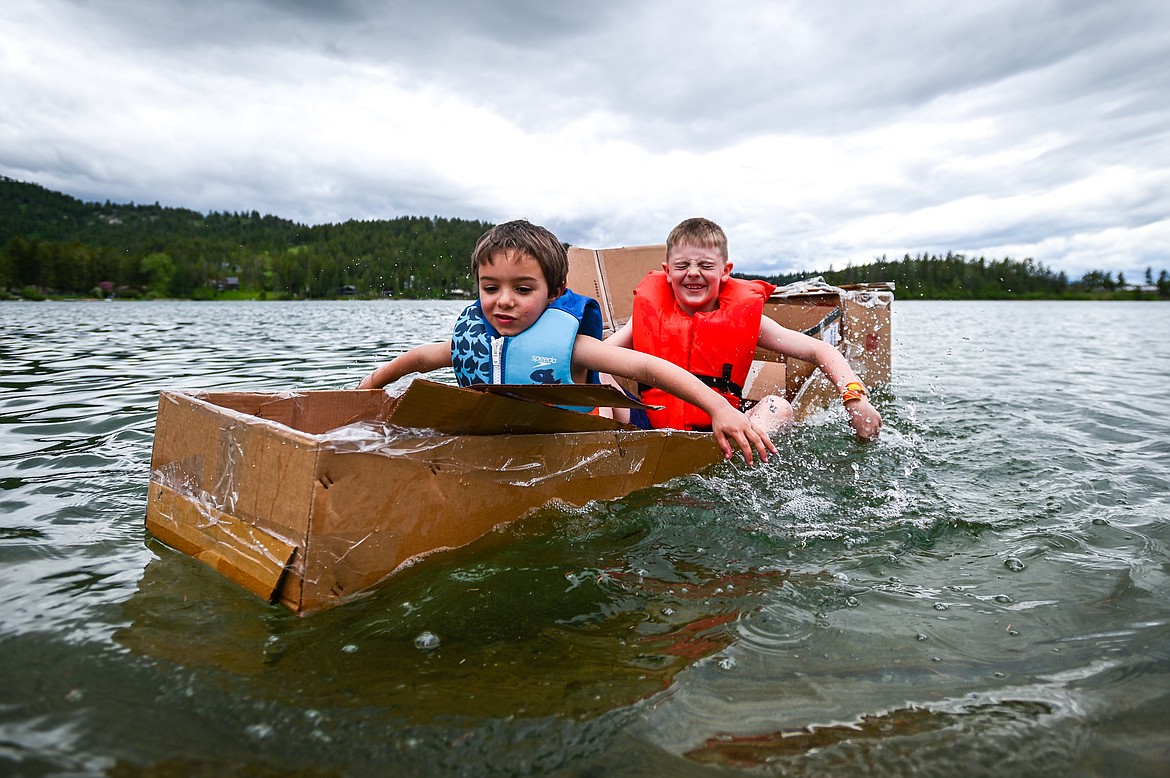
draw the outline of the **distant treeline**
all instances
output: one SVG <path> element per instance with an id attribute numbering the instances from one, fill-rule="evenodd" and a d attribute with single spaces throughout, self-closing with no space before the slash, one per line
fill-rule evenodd
<path id="1" fill-rule="evenodd" d="M 260 213 L 207 213 L 154 205 L 88 203 L 34 184 L 0 177 L 0 296 L 36 299 L 48 296 L 97 296 L 210 299 L 220 297 L 287 299 L 389 296 L 419 298 L 449 297 L 460 292 L 472 293 L 468 261 L 475 243 L 491 223 L 439 217 L 412 217 L 311 226 Z M 907 255 L 900 261 L 880 260 L 839 270 L 815 271 L 768 278 L 780 285 L 819 274 L 832 284 L 895 281 L 900 299 L 959 299 L 1114 297 L 1170 297 L 1170 274 L 1147 269 L 1143 280 L 1096 270 L 1073 281 L 1030 260 L 989 260 L 948 253 L 945 257 Z"/>
<path id="2" fill-rule="evenodd" d="M 0 288 L 24 296 L 113 294 L 119 297 L 167 297 L 207 299 L 239 291 L 249 296 L 282 299 L 336 297 L 344 294 L 430 298 L 449 296 L 452 290 L 469 290 L 470 256 L 477 240 L 491 225 L 485 222 L 437 217 L 403 217 L 387 220 L 357 221 L 308 227 L 283 218 L 256 213 L 209 213 L 152 205 L 88 203 L 37 185 L 0 177 Z"/>
<path id="3" fill-rule="evenodd" d="M 1075 280 L 1070 280 L 1064 272 L 1056 273 L 1030 258 L 1019 261 L 1007 258 L 1001 260 L 975 259 L 949 252 L 943 257 L 922 254 L 912 257 L 908 254 L 899 261 L 891 261 L 884 256 L 870 264 L 851 266 L 841 270 L 815 271 L 776 276 L 760 276 L 780 286 L 814 276 L 823 276 L 827 282 L 837 285 L 891 281 L 895 283 L 897 296 L 901 299 L 979 300 L 984 299 L 1145 299 L 1170 298 L 1170 273 L 1164 268 L 1155 275 L 1153 268 L 1147 266 L 1142 279 L 1127 279 L 1122 272 L 1115 275 L 1107 271 L 1092 271 Z"/>

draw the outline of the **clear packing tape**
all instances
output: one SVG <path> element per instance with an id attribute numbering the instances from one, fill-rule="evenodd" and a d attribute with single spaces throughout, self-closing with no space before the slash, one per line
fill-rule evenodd
<path id="1" fill-rule="evenodd" d="M 895 286 L 893 282 L 887 282 L 851 285 L 845 287 L 835 286 L 826 282 L 822 276 L 817 276 L 777 287 L 771 297 L 786 298 L 804 295 L 831 294 L 839 295 L 844 299 L 849 299 L 867 308 L 888 308 L 892 303 Z"/>

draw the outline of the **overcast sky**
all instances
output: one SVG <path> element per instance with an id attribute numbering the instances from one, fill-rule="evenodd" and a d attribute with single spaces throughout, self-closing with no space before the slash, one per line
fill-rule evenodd
<path id="1" fill-rule="evenodd" d="M 211 211 L 260 211 L 312 224 L 419 214 L 499 221 L 522 217 L 546 225 L 567 243 L 595 248 L 663 242 L 672 225 L 689 216 L 709 216 L 727 229 L 736 270 L 761 273 L 834 267 L 923 252 L 1035 260 L 1076 278 L 1089 269 L 1121 271 L 1136 282 L 1148 266 L 1170 269 L 1170 3 L 1165 0 L 976 0 L 812 0 L 797 2 L 478 0 L 4 0 L 0 5 L 0 174 L 93 201 L 153 203 Z"/>

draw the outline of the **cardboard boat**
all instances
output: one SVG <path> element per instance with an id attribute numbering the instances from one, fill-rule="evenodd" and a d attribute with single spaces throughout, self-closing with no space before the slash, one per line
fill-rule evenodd
<path id="1" fill-rule="evenodd" d="M 587 386 L 502 386 L 463 388 L 418 378 L 398 398 L 379 390 L 266 393 L 165 390 L 160 394 L 146 516 L 146 530 L 164 543 L 199 560 L 255 594 L 301 614 L 335 606 L 383 584 L 397 572 L 426 555 L 466 544 L 551 502 L 577 506 L 615 498 L 698 471 L 723 459 L 710 433 L 636 429 L 603 417 L 581 414 L 557 406 L 635 406 L 614 388 Z M 839 288 L 816 287 L 781 290 L 766 306 L 767 316 L 836 344 L 871 388 L 889 380 L 891 287 Z M 799 418 L 836 400 L 836 389 L 808 364 L 760 359 L 744 392 L 750 398 L 783 391 L 794 404 Z M 574 251 L 579 284 L 584 294 L 594 291 L 580 271 L 594 272 L 607 326 L 615 328 L 629 315 L 604 274 L 616 267 L 606 253 Z M 619 250 L 622 267 L 660 265 L 664 246 Z"/>

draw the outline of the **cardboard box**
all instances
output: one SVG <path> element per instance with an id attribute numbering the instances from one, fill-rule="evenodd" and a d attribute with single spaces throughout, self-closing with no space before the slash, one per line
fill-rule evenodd
<path id="1" fill-rule="evenodd" d="M 888 384 L 891 379 L 891 318 L 894 284 L 871 284 L 833 287 L 817 282 L 805 282 L 778 288 L 765 306 L 765 314 L 782 325 L 825 341 L 842 351 L 861 381 L 871 388 Z M 797 359 L 786 359 L 785 397 L 796 406 L 800 398 L 797 416 L 825 405 L 840 395 L 835 387 L 809 385 L 817 366 Z M 765 352 L 757 355 L 765 359 Z"/>
<path id="2" fill-rule="evenodd" d="M 569 248 L 568 286 L 577 293 L 593 297 L 599 301 L 606 330 L 611 333 L 626 323 L 632 315 L 633 301 L 633 290 L 649 272 L 661 270 L 666 258 L 665 244 L 656 245 L 602 249 Z"/>
<path id="3" fill-rule="evenodd" d="M 722 456 L 711 434 L 636 430 L 610 420 L 551 406 L 597 401 L 622 405 L 619 392 L 605 387 L 490 387 L 477 391 L 417 379 L 399 399 L 380 390 L 324 391 L 279 394 L 164 391 L 160 394 L 145 527 L 159 540 L 198 559 L 254 593 L 302 613 L 337 605 L 374 587 L 422 556 L 467 543 L 552 501 L 576 505 L 618 497 L 721 461 Z"/>
<path id="4" fill-rule="evenodd" d="M 159 400 L 146 519 L 147 530 L 163 542 L 198 559 L 254 593 L 301 614 L 336 605 L 376 587 L 404 567 L 429 554 L 463 545 L 552 501 L 576 505 L 613 498 L 696 471 L 723 459 L 710 433 L 637 430 L 614 421 L 557 407 L 589 405 L 632 406 L 615 388 L 590 386 L 490 386 L 465 389 L 418 379 L 398 398 L 381 390 L 285 393 L 163 391 Z M 837 288 L 806 283 L 781 290 L 768 301 L 764 312 L 784 325 L 826 339 L 841 349 L 870 386 L 889 381 L 891 285 Z M 661 268 L 665 246 L 570 250 L 570 287 L 600 299 L 606 326 L 612 331 L 632 315 L 633 289 L 646 273 Z M 804 362 L 759 360 L 754 364 L 744 395 L 752 400 L 782 390 L 794 404 L 798 418 L 837 399 L 836 388 Z"/>

